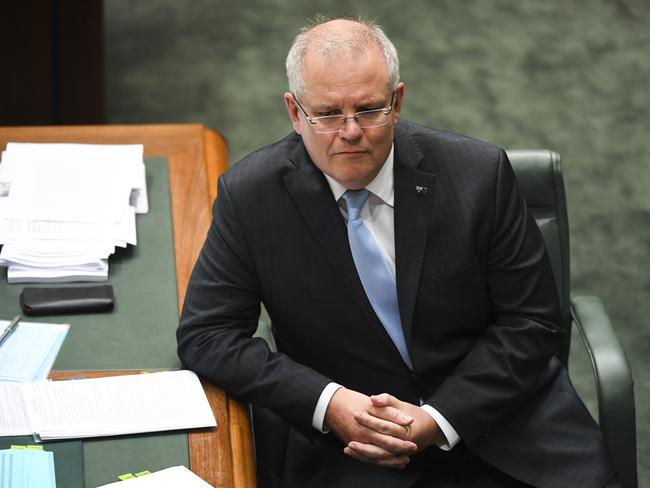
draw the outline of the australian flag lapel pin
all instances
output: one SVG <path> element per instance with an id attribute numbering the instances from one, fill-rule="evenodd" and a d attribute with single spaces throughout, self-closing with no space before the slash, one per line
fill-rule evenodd
<path id="1" fill-rule="evenodd" d="M 426 187 L 417 185 L 415 188 L 416 194 L 421 195 L 427 195 L 429 191 L 430 190 Z"/>

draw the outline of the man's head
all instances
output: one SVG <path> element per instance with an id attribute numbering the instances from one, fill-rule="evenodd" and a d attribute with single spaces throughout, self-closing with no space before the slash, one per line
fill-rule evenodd
<path id="1" fill-rule="evenodd" d="M 378 26 L 363 22 L 341 19 L 321 23 L 304 30 L 294 41 L 287 58 L 287 73 L 291 92 L 285 93 L 284 98 L 294 128 L 301 136 L 311 158 L 319 169 L 349 189 L 361 188 L 369 183 L 379 171 L 390 151 L 394 133 L 394 125 L 399 118 L 404 86 L 399 80 L 399 64 L 395 48 Z M 318 117 L 340 115 L 348 117 L 345 121 L 337 120 L 326 122 Z M 355 113 L 376 110 L 355 119 Z"/>

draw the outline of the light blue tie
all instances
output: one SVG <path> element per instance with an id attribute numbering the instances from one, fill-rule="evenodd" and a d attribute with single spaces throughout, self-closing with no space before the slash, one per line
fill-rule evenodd
<path id="1" fill-rule="evenodd" d="M 399 351 L 406 364 L 412 369 L 412 365 L 406 345 L 399 312 L 396 284 L 393 274 L 386 261 L 378 244 L 361 218 L 361 211 L 369 196 L 368 190 L 363 189 L 359 190 L 348 190 L 343 195 L 347 208 L 347 225 L 349 241 L 354 261 L 360 278 L 367 296 L 374 310 Z"/>

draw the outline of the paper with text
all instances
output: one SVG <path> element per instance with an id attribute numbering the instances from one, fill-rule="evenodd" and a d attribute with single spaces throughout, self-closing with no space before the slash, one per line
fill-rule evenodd
<path id="1" fill-rule="evenodd" d="M 217 426 L 215 418 L 199 379 L 194 372 L 182 370 L 132 375 L 61 381 L 44 381 L 22 384 L 21 395 L 26 406 L 30 432 L 39 440 L 105 436 Z M 7 388 L 0 382 L 0 397 L 16 395 L 16 390 Z M 0 435 L 7 435 L 0 430 Z"/>

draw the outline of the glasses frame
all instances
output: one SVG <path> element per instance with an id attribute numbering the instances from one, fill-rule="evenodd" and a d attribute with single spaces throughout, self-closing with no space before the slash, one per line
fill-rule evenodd
<path id="1" fill-rule="evenodd" d="M 375 109 L 356 112 L 350 116 L 342 115 L 332 115 L 313 117 L 309 115 L 300 103 L 297 97 L 292 92 L 291 94 L 294 100 L 308 121 L 312 126 L 317 126 L 319 120 L 327 119 L 328 120 L 341 120 L 342 125 L 339 129 L 331 130 L 318 130 L 314 127 L 313 127 L 314 133 L 325 134 L 329 134 L 339 132 L 345 128 L 347 120 L 354 119 L 361 129 L 367 129 L 381 127 L 388 124 L 388 117 L 385 122 L 377 125 L 366 127 L 361 127 L 358 120 L 361 115 L 365 113 L 374 113 L 383 112 L 384 115 L 389 115 L 392 111 L 396 96 L 396 91 L 393 91 L 391 98 L 391 102 L 389 106 L 382 108 Z"/>

